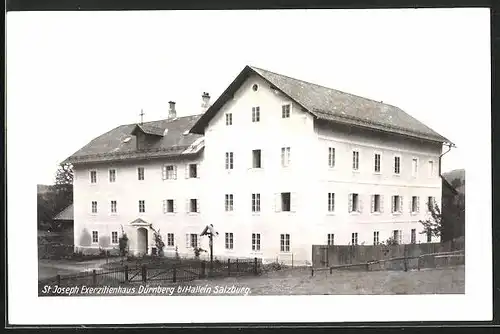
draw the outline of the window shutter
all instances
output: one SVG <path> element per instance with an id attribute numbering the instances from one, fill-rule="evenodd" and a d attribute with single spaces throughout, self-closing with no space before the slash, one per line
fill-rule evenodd
<path id="1" fill-rule="evenodd" d="M 380 212 L 383 213 L 384 211 L 384 195 L 380 195 Z"/>
<path id="2" fill-rule="evenodd" d="M 353 194 L 349 194 L 348 197 L 348 212 L 352 212 L 353 208 Z"/>
<path id="3" fill-rule="evenodd" d="M 167 200 L 163 200 L 163 213 L 166 213 L 167 211 Z"/>
<path id="4" fill-rule="evenodd" d="M 165 165 L 163 166 L 162 167 L 162 179 L 165 180 L 166 180 L 167 174 L 167 170 Z"/>
<path id="5" fill-rule="evenodd" d="M 280 195 L 279 193 L 275 193 L 274 196 L 274 208 L 275 212 L 277 212 L 281 211 Z"/>
<path id="6" fill-rule="evenodd" d="M 197 235 L 196 239 L 197 243 L 197 247 L 200 248 L 200 243 L 201 241 L 199 236 Z"/>
<path id="7" fill-rule="evenodd" d="M 395 211 L 395 203 L 394 196 L 391 196 L 391 212 L 394 213 Z"/>
<path id="8" fill-rule="evenodd" d="M 197 199 L 196 202 L 197 206 L 196 204 L 196 212 L 199 213 L 200 213 L 200 199 Z"/>
<path id="9" fill-rule="evenodd" d="M 362 194 L 358 194 L 358 210 L 357 212 L 361 213 L 363 210 L 363 201 L 361 195 Z"/>
<path id="10" fill-rule="evenodd" d="M 290 209 L 292 212 L 296 212 L 297 208 L 297 205 L 298 197 L 296 192 L 292 192 L 290 195 L 291 204 L 290 205 Z"/>
<path id="11" fill-rule="evenodd" d="M 399 244 L 403 244 L 404 243 L 403 232 L 401 229 L 399 232 Z"/>
<path id="12" fill-rule="evenodd" d="M 175 199 L 171 200 L 173 201 L 173 212 L 177 212 L 177 204 L 176 206 L 177 201 Z"/>
<path id="13" fill-rule="evenodd" d="M 418 195 L 417 200 L 417 212 L 419 212 L 420 204 L 420 198 Z"/>
<path id="14" fill-rule="evenodd" d="M 173 179 L 176 180 L 177 178 L 177 167 L 175 164 L 173 167 Z"/>
<path id="15" fill-rule="evenodd" d="M 186 199 L 185 212 L 188 212 L 186 213 L 190 212 L 190 199 Z"/>
<path id="16" fill-rule="evenodd" d="M 400 208 L 399 212 L 403 212 L 403 205 L 404 201 L 403 200 L 403 196 L 400 196 L 399 199 L 400 203 L 399 210 Z"/>
<path id="17" fill-rule="evenodd" d="M 291 149 L 289 146 L 287 150 L 288 156 L 288 166 L 291 166 L 292 162 L 291 161 Z"/>
<path id="18" fill-rule="evenodd" d="M 375 199 L 374 201 L 375 195 L 371 195 L 371 212 L 373 213 L 375 210 Z"/>
<path id="19" fill-rule="evenodd" d="M 186 164 L 185 169 L 185 178 L 188 179 L 189 177 L 189 164 Z"/>
<path id="20" fill-rule="evenodd" d="M 413 196 L 409 196 L 409 213 L 412 213 L 413 201 Z"/>
<path id="21" fill-rule="evenodd" d="M 199 162 L 197 165 L 197 171 L 196 171 L 197 173 L 196 178 L 200 178 L 201 166 L 201 165 Z"/>
<path id="22" fill-rule="evenodd" d="M 188 234 L 186 234 L 186 247 L 189 248 L 190 246 L 190 235 Z"/>

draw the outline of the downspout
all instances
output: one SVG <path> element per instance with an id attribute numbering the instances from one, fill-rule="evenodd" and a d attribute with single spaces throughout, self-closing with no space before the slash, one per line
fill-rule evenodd
<path id="1" fill-rule="evenodd" d="M 438 161 L 439 166 L 438 167 L 439 171 L 439 175 L 442 179 L 443 177 L 441 173 L 441 168 L 442 170 L 441 165 L 442 165 L 441 161 L 442 157 L 450 151 L 451 151 L 451 148 L 455 146 L 452 144 L 448 144 L 447 147 L 448 145 L 448 150 L 440 155 L 439 158 L 439 163 Z"/>

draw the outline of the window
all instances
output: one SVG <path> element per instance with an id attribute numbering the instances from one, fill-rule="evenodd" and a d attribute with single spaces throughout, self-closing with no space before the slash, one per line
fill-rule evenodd
<path id="1" fill-rule="evenodd" d="M 351 193 L 350 195 L 349 193 L 349 206 L 348 211 L 351 212 L 361 212 L 360 200 L 359 199 L 359 194 L 355 193 Z"/>
<path id="2" fill-rule="evenodd" d="M 252 87 L 253 92 L 254 91 L 257 91 L 258 89 L 258 85 L 256 84 L 255 83 Z"/>
<path id="3" fill-rule="evenodd" d="M 233 161 L 234 155 L 233 157 L 233 152 L 226 152 L 225 155 L 225 168 L 226 170 L 233 169 Z"/>
<path id="4" fill-rule="evenodd" d="M 140 213 L 144 213 L 145 211 L 145 201 L 143 200 L 139 200 L 139 211 Z"/>
<path id="5" fill-rule="evenodd" d="M 252 122 L 259 122 L 260 120 L 260 107 L 252 107 Z"/>
<path id="6" fill-rule="evenodd" d="M 260 193 L 253 193 L 252 196 L 252 212 L 260 212 Z"/>
<path id="7" fill-rule="evenodd" d="M 373 236 L 373 243 L 374 245 L 378 245 L 379 243 L 379 231 L 374 231 Z"/>
<path id="8" fill-rule="evenodd" d="M 198 171 L 197 164 L 189 164 L 188 167 L 188 178 L 197 178 L 198 176 Z"/>
<path id="9" fill-rule="evenodd" d="M 411 229 L 411 244 L 415 244 L 416 242 L 416 229 Z"/>
<path id="10" fill-rule="evenodd" d="M 432 177 L 434 174 L 434 164 L 432 160 L 428 162 L 428 167 L 429 177 Z"/>
<path id="11" fill-rule="evenodd" d="M 282 118 L 290 118 L 290 113 L 291 105 L 289 104 L 284 104 L 286 105 L 282 105 Z"/>
<path id="12" fill-rule="evenodd" d="M 328 193 L 328 212 L 334 212 L 335 208 L 335 194 L 333 193 Z"/>
<path id="13" fill-rule="evenodd" d="M 396 174 L 400 174 L 400 157 L 396 156 L 395 158 L 394 156 L 394 173 Z"/>
<path id="14" fill-rule="evenodd" d="M 144 167 L 138 167 L 137 171 L 138 173 L 138 180 L 144 180 L 145 174 L 145 172 Z"/>
<path id="15" fill-rule="evenodd" d="M 110 204 L 111 205 L 110 209 L 111 213 L 116 213 L 117 211 L 117 202 L 116 200 L 112 200 Z"/>
<path id="16" fill-rule="evenodd" d="M 417 177 L 418 173 L 418 160 L 417 158 L 413 158 L 412 161 L 412 177 Z"/>
<path id="17" fill-rule="evenodd" d="M 411 213 L 415 213 L 419 212 L 419 197 L 415 196 L 412 196 L 411 207 Z"/>
<path id="18" fill-rule="evenodd" d="M 280 251 L 283 252 L 289 252 L 290 250 L 290 235 L 288 234 L 281 234 L 280 237 Z"/>
<path id="19" fill-rule="evenodd" d="M 291 195 L 288 191 L 287 193 L 281 193 L 281 211 L 291 211 Z"/>
<path id="20" fill-rule="evenodd" d="M 427 236 L 427 242 L 430 243 L 432 242 L 432 233 L 429 231 L 428 230 L 426 234 Z"/>
<path id="21" fill-rule="evenodd" d="M 194 213 L 198 213 L 199 211 L 199 204 L 197 199 L 190 199 L 189 202 L 189 212 Z"/>
<path id="22" fill-rule="evenodd" d="M 429 196 L 428 199 L 427 204 L 427 208 L 428 212 L 430 212 L 434 209 L 435 203 L 434 197 L 433 196 Z"/>
<path id="23" fill-rule="evenodd" d="M 253 150 L 252 153 L 252 168 L 261 168 L 261 150 L 259 149 L 257 150 Z"/>
<path id="24" fill-rule="evenodd" d="M 352 169 L 354 170 L 358 170 L 359 168 L 359 151 L 353 151 L 353 160 Z"/>
<path id="25" fill-rule="evenodd" d="M 358 234 L 359 233 L 356 232 L 352 233 L 351 238 L 351 244 L 354 245 L 358 245 Z"/>
<path id="26" fill-rule="evenodd" d="M 372 195 L 372 201 L 371 208 L 372 208 L 371 212 L 374 213 L 380 213 L 381 211 L 381 195 L 377 194 L 373 194 L 375 195 Z"/>
<path id="27" fill-rule="evenodd" d="M 335 167 L 335 148 L 331 147 L 329 147 L 328 150 L 328 164 L 329 168 L 331 168 Z"/>
<path id="28" fill-rule="evenodd" d="M 109 182 L 112 183 L 116 181 L 116 170 L 114 169 L 110 169 L 109 172 Z"/>
<path id="29" fill-rule="evenodd" d="M 327 244 L 330 245 L 334 245 L 334 235 L 335 234 L 331 233 L 327 235 Z"/>
<path id="30" fill-rule="evenodd" d="M 173 247 L 174 245 L 174 234 L 172 233 L 167 233 L 167 247 Z"/>
<path id="31" fill-rule="evenodd" d="M 233 248 L 233 233 L 225 233 L 225 249 L 229 249 L 232 250 Z"/>
<path id="32" fill-rule="evenodd" d="M 199 246 L 199 244 L 198 235 L 195 233 L 191 233 L 193 234 L 186 234 L 186 247 L 189 248 L 194 248 Z"/>
<path id="33" fill-rule="evenodd" d="M 281 150 L 281 161 L 282 167 L 288 167 L 290 163 L 290 147 L 282 147 Z"/>
<path id="34" fill-rule="evenodd" d="M 392 208 L 391 212 L 394 213 L 401 213 L 402 211 L 402 201 L 403 197 L 398 195 L 394 195 L 393 197 L 392 195 Z"/>
<path id="35" fill-rule="evenodd" d="M 225 210 L 226 212 L 233 211 L 233 194 L 225 194 Z"/>
<path id="36" fill-rule="evenodd" d="M 90 171 L 90 182 L 93 183 L 97 183 L 97 171 Z"/>
<path id="37" fill-rule="evenodd" d="M 163 200 L 163 212 L 166 213 L 172 213 L 176 211 L 175 208 L 174 200 L 172 199 L 165 199 L 167 200 Z"/>
<path id="38" fill-rule="evenodd" d="M 92 231 L 92 243 L 98 243 L 99 241 L 98 235 L 98 231 Z"/>
<path id="39" fill-rule="evenodd" d="M 402 244 L 402 231 L 400 230 L 393 230 L 393 238 L 394 242 L 396 242 L 398 244 Z"/>
<path id="40" fill-rule="evenodd" d="M 91 204 L 91 212 L 93 213 L 97 213 L 97 201 L 92 201 Z"/>
<path id="41" fill-rule="evenodd" d="M 380 173 L 381 169 L 381 155 L 379 154 L 375 154 L 374 157 L 374 172 L 379 173 Z"/>
<path id="42" fill-rule="evenodd" d="M 261 239 L 259 238 L 261 238 L 259 233 L 252 233 L 252 251 L 260 251 L 261 247 L 260 241 Z"/>
<path id="43" fill-rule="evenodd" d="M 116 231 L 112 231 L 111 236 L 111 240 L 112 238 L 111 242 L 114 244 L 118 244 L 118 232 Z"/>
<path id="44" fill-rule="evenodd" d="M 225 114 L 226 126 L 228 126 L 232 125 L 232 113 L 227 113 Z"/>
<path id="45" fill-rule="evenodd" d="M 167 166 L 163 166 L 162 174 L 163 180 L 173 180 L 177 179 L 177 166 L 171 165 L 165 165 Z"/>

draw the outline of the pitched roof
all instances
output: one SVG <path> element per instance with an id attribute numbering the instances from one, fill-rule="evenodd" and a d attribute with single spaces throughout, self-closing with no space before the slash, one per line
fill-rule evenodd
<path id="1" fill-rule="evenodd" d="M 162 157 L 182 154 L 185 151 L 191 149 L 193 144 L 197 144 L 202 136 L 195 134 L 189 133 L 189 129 L 194 125 L 201 115 L 195 115 L 168 119 L 142 123 L 144 124 L 132 124 L 122 125 L 97 137 L 66 159 L 65 162 L 74 163 L 107 161 L 136 158 L 138 159 L 147 158 Z M 137 150 L 135 133 L 139 130 L 154 137 L 154 141 L 150 143 L 147 150 Z M 200 150 L 187 152 L 194 154 Z"/>
<path id="2" fill-rule="evenodd" d="M 397 107 L 351 94 L 343 92 L 254 67 L 246 66 L 226 90 L 198 121 L 190 131 L 194 133 L 203 134 L 207 123 L 228 100 L 232 97 L 234 93 L 250 75 L 255 74 L 262 78 L 275 88 L 290 98 L 318 119 L 364 127 L 389 132 L 440 142 L 451 142 L 430 128 L 406 113 Z"/>
<path id="3" fill-rule="evenodd" d="M 63 210 L 54 217 L 53 220 L 74 220 L 74 211 L 73 204 L 71 204 Z"/>

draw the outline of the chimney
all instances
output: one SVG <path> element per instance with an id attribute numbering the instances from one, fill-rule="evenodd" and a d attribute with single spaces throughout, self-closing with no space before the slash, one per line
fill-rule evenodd
<path id="1" fill-rule="evenodd" d="M 176 115 L 175 102 L 171 101 L 169 101 L 169 108 L 168 115 L 168 119 L 172 119 L 176 118 Z"/>
<path id="2" fill-rule="evenodd" d="M 202 108 L 202 112 L 205 112 L 210 106 L 210 97 L 209 93 L 205 92 L 204 92 L 202 96 L 202 102 L 201 106 Z"/>

